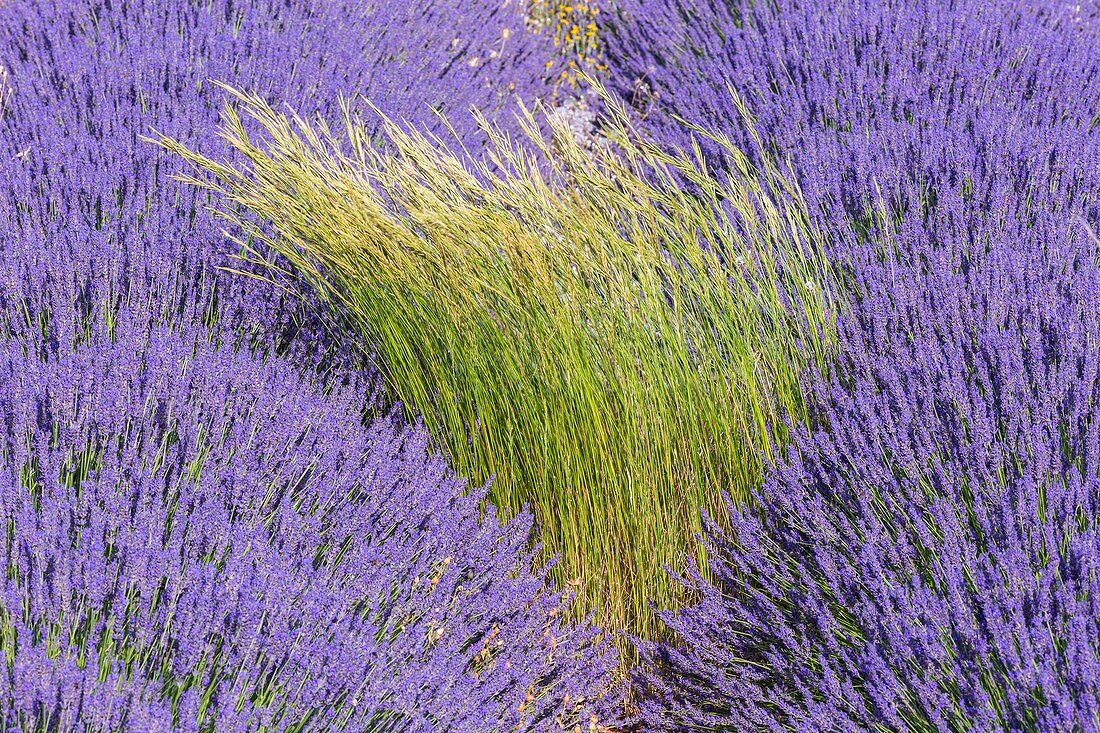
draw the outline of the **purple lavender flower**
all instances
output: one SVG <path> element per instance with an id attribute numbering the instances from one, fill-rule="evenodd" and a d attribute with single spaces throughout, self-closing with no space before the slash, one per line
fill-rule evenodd
<path id="1" fill-rule="evenodd" d="M 1046 197 L 1052 184 L 1071 200 L 1090 207 L 1100 170 L 1096 125 L 1096 100 L 1100 98 L 1100 19 L 1095 4 L 1077 2 L 846 0 L 839 2 L 711 2 L 707 0 L 616 0 L 616 10 L 605 17 L 608 55 L 616 88 L 644 113 L 647 130 L 669 143 L 684 146 L 688 132 L 672 118 L 676 114 L 715 132 L 727 133 L 753 151 L 726 85 L 745 98 L 766 149 L 790 162 L 811 206 L 826 226 L 840 233 L 833 258 L 841 262 L 851 256 L 849 230 L 859 239 L 877 220 L 870 210 L 884 200 L 898 216 L 904 210 L 927 214 L 930 206 L 971 214 L 997 211 L 1005 198 Z M 722 164 L 715 148 L 701 140 L 716 166 Z M 1012 175 L 993 175 L 991 166 Z"/>
<path id="2" fill-rule="evenodd" d="M 5 307 L 20 311 L 19 299 L 53 304 L 50 314 L 32 313 L 29 321 L 50 320 L 46 328 L 80 330 L 57 322 L 101 317 L 124 302 L 170 321 L 182 311 L 220 313 L 258 347 L 282 351 L 299 342 L 303 358 L 318 359 L 325 325 L 298 298 L 268 284 L 214 270 L 218 265 L 269 273 L 231 258 L 242 249 L 206 210 L 203 196 L 171 179 L 184 171 L 180 163 L 140 138 L 155 129 L 206 149 L 222 149 L 214 135 L 224 96 L 211 79 L 259 92 L 305 113 L 337 118 L 339 98 L 364 94 L 392 117 L 441 133 L 445 130 L 434 109 L 448 112 L 463 143 L 476 153 L 482 139 L 468 110 L 475 106 L 506 128 L 513 123 L 514 96 L 532 100 L 549 90 L 542 80 L 551 40 L 525 32 L 521 4 L 504 0 L 478 0 L 466 3 L 338 0 L 168 0 L 11 0 L 0 3 L 0 61 L 11 89 L 0 129 L 0 205 L 6 228 L 26 233 L 20 241 L 0 243 Z M 281 284 L 293 288 L 298 283 L 288 276 Z M 304 327 L 307 339 L 294 338 Z"/>
<path id="3" fill-rule="evenodd" d="M 906 231 L 907 256 L 888 259 L 863 280 L 867 292 L 841 325 L 843 352 L 836 372 L 816 390 L 818 427 L 798 433 L 794 447 L 758 495 L 759 510 L 731 506 L 731 527 L 708 526 L 714 584 L 693 577 L 703 601 L 666 621 L 683 640 L 683 647 L 646 647 L 654 696 L 644 714 L 653 730 L 681 730 L 697 725 L 719 730 L 890 731 L 1072 731 L 1093 729 L 1100 720 L 1100 414 L 1098 245 L 1082 226 L 1045 213 L 1030 223 L 975 228 L 990 250 L 979 261 L 960 264 L 938 241 Z"/>
<path id="4" fill-rule="evenodd" d="M 591 629 L 566 623 L 561 599 L 531 567 L 528 514 L 502 527 L 491 513 L 479 520 L 480 490 L 466 493 L 441 458 L 428 455 L 425 434 L 384 413 L 363 424 L 362 393 L 371 391 L 369 374 L 323 395 L 302 375 L 282 362 L 214 346 L 202 331 L 149 327 L 144 318 L 124 319 L 115 327 L 115 342 L 93 334 L 92 341 L 44 360 L 15 338 L 4 341 L 0 365 L 0 526 L 6 527 L 0 601 L 0 724 L 30 731 L 65 720 L 65 730 L 293 730 L 304 729 L 505 731 L 544 730 L 607 718 L 599 695 L 608 689 L 619 655 Z"/>
<path id="5" fill-rule="evenodd" d="M 217 272 L 239 248 L 205 209 L 203 196 L 171 179 L 183 170 L 140 137 L 155 128 L 187 140 L 212 135 L 223 96 L 208 80 L 228 81 L 332 117 L 340 95 L 366 94 L 390 114 L 439 130 L 430 105 L 453 111 L 462 140 L 475 149 L 479 141 L 461 112 L 473 104 L 504 120 L 511 93 L 541 93 L 542 40 L 525 35 L 517 6 L 251 0 L 244 2 L 12 2 L 0 3 L 0 60 L 10 85 L 0 132 L 0 525 L 5 527 L 0 607 L 0 727 L 22 730 L 349 730 L 431 731 L 545 730 L 606 720 L 602 698 L 619 657 L 590 627 L 566 624 L 560 598 L 533 567 L 529 515 L 501 526 L 490 508 L 482 514 L 483 490 L 468 491 L 428 449 L 426 436 L 386 408 L 374 372 L 317 373 L 325 326 L 277 287 Z M 292 347 L 300 366 L 276 356 Z"/>
<path id="6" fill-rule="evenodd" d="M 730 507 L 730 522 L 709 524 L 713 582 L 692 576 L 702 602 L 666 619 L 682 640 L 682 646 L 645 646 L 652 696 L 642 717 L 654 730 L 943 731 L 1078 731 L 1100 726 L 1100 588 L 1096 566 L 1100 541 L 1100 434 L 1097 427 L 1100 245 L 1095 236 L 1097 178 L 1100 26 L 1091 9 L 1064 4 L 927 2 L 742 4 L 734 11 L 694 2 L 637 5 L 654 14 L 690 6 L 701 13 L 697 23 L 673 23 L 671 41 L 691 50 L 666 68 L 652 67 L 646 83 L 658 94 L 648 122 L 659 133 L 665 109 L 743 135 L 723 100 L 727 78 L 749 102 L 766 146 L 786 157 L 831 239 L 831 259 L 849 272 L 848 309 L 840 321 L 840 356 L 830 375 L 806 380 L 816 414 L 759 493 L 755 508 Z M 674 80 L 702 93 L 661 94 Z"/>

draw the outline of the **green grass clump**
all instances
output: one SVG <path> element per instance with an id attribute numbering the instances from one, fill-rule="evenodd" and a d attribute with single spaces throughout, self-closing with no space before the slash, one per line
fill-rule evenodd
<path id="1" fill-rule="evenodd" d="M 675 607 L 684 593 L 662 566 L 681 567 L 686 553 L 699 554 L 700 508 L 722 515 L 722 491 L 741 497 L 759 481 L 774 438 L 784 438 L 782 415 L 805 416 L 799 374 L 826 359 L 832 337 L 829 271 L 797 188 L 770 166 L 758 170 L 730 141 L 718 137 L 734 172 L 721 179 L 708 171 L 697 148 L 691 154 L 667 153 L 636 135 L 624 110 L 608 99 L 607 144 L 579 141 L 562 124 L 525 112 L 526 139 L 517 144 L 484 124 L 492 139 L 487 161 L 479 164 L 450 153 L 443 144 L 387 122 L 380 147 L 349 112 L 346 132 L 335 136 L 325 124 L 277 113 L 256 96 L 232 90 L 222 133 L 247 164 L 222 164 L 167 138 L 159 141 L 208 175 L 186 179 L 219 192 L 221 212 L 243 226 L 247 210 L 273 225 L 274 235 L 256 235 L 287 258 L 354 327 L 411 415 L 421 417 L 458 472 L 478 483 L 493 478 L 491 498 L 506 517 L 530 504 L 547 554 L 560 554 L 556 578 L 577 588 L 581 611 L 597 610 L 603 623 L 655 639 L 661 627 L 648 606 Z M 245 122 L 264 136 L 260 144 L 251 141 Z"/>

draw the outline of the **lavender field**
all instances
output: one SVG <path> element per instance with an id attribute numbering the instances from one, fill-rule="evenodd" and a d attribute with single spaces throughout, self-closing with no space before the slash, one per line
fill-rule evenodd
<path id="1" fill-rule="evenodd" d="M 1100 728 L 1100 3 L 1047 0 L 0 0 L 0 730 L 24 733 L 146 731 L 588 732 L 1083 733 Z"/>

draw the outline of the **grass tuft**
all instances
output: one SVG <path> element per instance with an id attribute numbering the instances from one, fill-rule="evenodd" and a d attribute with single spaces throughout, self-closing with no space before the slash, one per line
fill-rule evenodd
<path id="1" fill-rule="evenodd" d="M 833 342 L 831 276 L 798 189 L 769 164 L 758 168 L 726 138 L 718 137 L 733 172 L 719 177 L 709 172 L 699 151 L 667 152 L 641 138 L 616 100 L 606 98 L 605 144 L 588 144 L 539 110 L 524 110 L 525 140 L 513 142 L 481 120 L 492 141 L 486 162 L 474 162 L 448 151 L 445 145 L 387 120 L 381 147 L 346 107 L 345 132 L 276 111 L 256 95 L 230 89 L 222 133 L 246 164 L 220 163 L 165 137 L 157 141 L 205 173 L 185 180 L 220 193 L 220 213 L 247 228 L 247 211 L 272 224 L 274 233 L 253 234 L 286 257 L 354 326 L 410 414 L 421 417 L 458 472 L 477 482 L 493 479 L 491 498 L 506 517 L 529 504 L 537 517 L 546 554 L 560 556 L 555 578 L 577 590 L 580 611 L 596 610 L 602 623 L 652 639 L 661 635 L 652 607 L 676 607 L 684 592 L 663 567 L 681 568 L 688 552 L 699 556 L 700 507 L 721 517 L 724 491 L 740 497 L 756 485 L 777 441 L 785 440 L 784 416 L 806 416 L 798 379 L 806 367 L 823 365 Z"/>

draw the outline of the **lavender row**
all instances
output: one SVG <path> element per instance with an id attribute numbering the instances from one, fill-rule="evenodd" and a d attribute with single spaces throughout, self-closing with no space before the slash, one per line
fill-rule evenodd
<path id="1" fill-rule="evenodd" d="M 6 528 L 0 608 L 0 728 L 22 730 L 410 730 L 545 730 L 606 722 L 616 652 L 592 628 L 564 623 L 563 600 L 534 565 L 528 514 L 502 526 L 490 510 L 482 517 L 483 489 L 467 489 L 427 446 L 426 434 L 393 412 L 375 374 L 296 293 L 217 268 L 258 269 L 233 257 L 248 237 L 212 217 L 202 196 L 172 178 L 183 169 L 142 137 L 156 129 L 194 142 L 213 137 L 223 96 L 211 81 L 227 81 L 334 119 L 340 99 L 362 94 L 409 123 L 442 131 L 432 106 L 455 113 L 458 135 L 475 151 L 481 139 L 463 109 L 474 105 L 507 122 L 512 93 L 543 95 L 544 41 L 527 33 L 517 6 L 289 1 L 11 2 L 0 3 L 0 60 L 6 85 L 0 131 L 0 524 Z"/>
<path id="2" fill-rule="evenodd" d="M 204 140 L 220 150 L 215 133 L 224 96 L 212 82 L 228 82 L 257 92 L 306 114 L 338 120 L 342 98 L 365 110 L 362 94 L 399 120 L 445 134 L 436 110 L 452 114 L 461 141 L 475 151 L 483 139 L 467 109 L 476 106 L 504 125 L 512 124 L 515 94 L 531 100 L 548 92 L 542 80 L 549 40 L 526 32 L 518 5 L 491 1 L 456 7 L 443 3 L 250 0 L 102 2 L 98 0 L 13 0 L 0 6 L 0 61 L 9 85 L 0 144 L 4 206 L 21 236 L 3 243 L 3 310 L 24 310 L 18 301 L 50 303 L 56 329 L 80 329 L 80 321 L 126 302 L 168 321 L 213 307 L 261 348 L 281 347 L 300 327 L 311 329 L 309 352 L 323 331 L 297 298 L 284 298 L 280 289 L 218 272 L 217 267 L 267 271 L 233 259 L 242 249 L 205 210 L 205 198 L 171 179 L 184 171 L 183 166 L 141 138 L 156 130 L 193 143 Z"/>
<path id="3" fill-rule="evenodd" d="M 686 146 L 692 133 L 673 118 L 677 116 L 745 143 L 745 149 L 756 150 L 728 92 L 731 87 L 746 100 L 767 151 L 792 165 L 810 204 L 837 238 L 835 257 L 845 262 L 856 257 L 875 222 L 877 201 L 886 201 L 896 217 L 909 210 L 926 216 L 932 208 L 970 218 L 999 213 L 1010 199 L 1040 199 L 1032 205 L 1095 208 L 1097 100 L 1100 96 L 1100 10 L 1093 4 L 1060 1 L 1024 2 L 846 0 L 840 3 L 713 3 L 706 0 L 616 0 L 617 22 L 607 29 L 615 87 L 641 110 L 648 131 L 669 145 Z M 723 166 L 717 148 L 702 141 L 713 165 Z"/>
<path id="4" fill-rule="evenodd" d="M 767 151 L 788 160 L 830 241 L 830 255 L 847 274 L 849 307 L 839 322 L 841 355 L 830 375 L 806 377 L 816 415 L 757 495 L 760 512 L 730 506 L 730 522 L 710 524 L 713 583 L 689 577 L 702 595 L 699 605 L 665 617 L 683 646 L 648 646 L 646 724 L 653 729 L 773 730 L 1074 731 L 1100 726 L 1100 594 L 1096 564 L 1100 545 L 1100 436 L 1097 432 L 1100 243 L 1094 234 L 1100 166 L 1100 17 L 1091 3 L 942 2 L 738 3 L 651 0 L 624 3 L 609 45 L 622 91 L 632 95 L 650 130 L 670 144 L 683 144 L 671 114 L 744 138 L 726 83 L 748 100 Z"/>
<path id="5" fill-rule="evenodd" d="M 201 330 L 152 328 L 138 319 L 118 324 L 114 341 L 102 338 L 48 360 L 27 352 L 19 340 L 6 340 L 1 362 L 0 525 L 7 527 L 0 592 L 0 722 L 7 728 L 37 730 L 48 721 L 64 730 L 294 730 L 301 724 L 312 730 L 551 730 L 575 720 L 585 724 L 600 708 L 587 704 L 609 688 L 617 656 L 592 630 L 563 623 L 562 600 L 531 567 L 528 514 L 502 527 L 491 513 L 479 520 L 480 490 L 466 492 L 441 457 L 430 455 L 425 434 L 386 412 L 363 422 L 364 394 L 377 393 L 368 374 L 323 394 L 290 365 L 214 346 Z"/>

